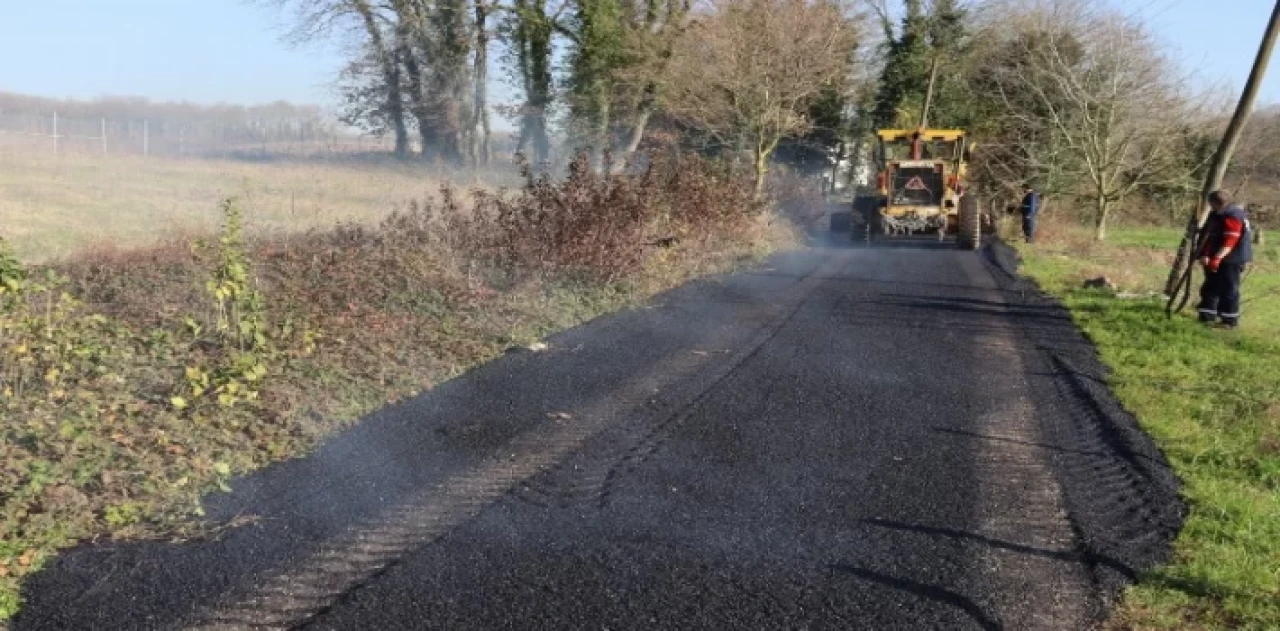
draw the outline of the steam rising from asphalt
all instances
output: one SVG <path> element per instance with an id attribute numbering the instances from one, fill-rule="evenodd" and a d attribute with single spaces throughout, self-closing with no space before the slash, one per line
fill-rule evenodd
<path id="1" fill-rule="evenodd" d="M 607 399 L 579 411 L 551 413 L 552 421 L 522 436 L 476 468 L 448 480 L 327 542 L 318 552 L 265 580 L 246 594 L 201 611 L 193 629 L 286 629 L 295 627 L 322 613 L 343 595 L 359 587 L 414 550 L 433 541 L 468 520 L 520 483 L 549 468 L 606 427 L 626 421 L 617 415 L 651 398 L 664 384 L 690 374 L 711 362 L 723 378 L 770 340 L 801 305 L 804 297 L 829 275 L 847 263 L 847 257 L 836 256 L 812 276 L 794 284 L 776 298 L 760 330 L 728 359 L 693 352 L 664 357 L 650 372 L 619 388 Z M 689 409 L 704 392 L 696 392 L 680 408 Z"/>

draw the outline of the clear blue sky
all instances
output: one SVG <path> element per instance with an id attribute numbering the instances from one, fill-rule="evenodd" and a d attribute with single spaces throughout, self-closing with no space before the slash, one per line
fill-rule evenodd
<path id="1" fill-rule="evenodd" d="M 241 0 L 0 0 L 0 90 L 51 96 L 89 98 L 101 95 L 139 95 L 154 99 L 252 103 L 280 99 L 329 105 L 333 99 L 328 87 L 340 63 L 334 46 L 314 46 L 296 50 L 279 42 L 280 18 L 273 10 Z M 1272 5 L 1271 0 L 1108 0 L 1120 8 L 1142 14 L 1183 61 L 1208 81 L 1226 80 L 1235 90 L 1242 87 Z M 1280 67 L 1277 63 L 1262 90 L 1263 101 L 1280 103 Z"/>
<path id="2" fill-rule="evenodd" d="M 1233 99 L 1244 86 L 1267 23 L 1275 6 L 1274 0 L 1108 0 L 1111 4 L 1123 10 L 1143 16 L 1149 26 L 1182 64 L 1202 79 L 1211 83 L 1224 83 L 1235 91 Z M 1273 60 L 1260 91 L 1260 100 L 1265 103 L 1280 103 L 1280 60 Z"/>
<path id="3" fill-rule="evenodd" d="M 89 98 L 102 95 L 137 95 L 159 100 L 254 103 L 281 100 L 320 104 L 332 100 L 329 86 L 341 63 L 336 47 L 316 45 L 298 49 L 280 43 L 281 23 L 276 10 L 240 0 L 0 0 L 0 90 L 56 97 Z"/>

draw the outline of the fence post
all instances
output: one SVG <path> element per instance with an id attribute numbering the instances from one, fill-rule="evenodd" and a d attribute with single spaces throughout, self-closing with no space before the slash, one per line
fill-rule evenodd
<path id="1" fill-rule="evenodd" d="M 145 156 L 149 155 L 149 129 L 148 120 L 144 119 L 143 136 L 143 155 Z"/>
<path id="2" fill-rule="evenodd" d="M 105 116 L 101 120 L 101 131 L 102 149 L 103 155 L 107 155 L 107 138 L 105 120 Z"/>
<path id="3" fill-rule="evenodd" d="M 53 145 L 55 156 L 58 152 L 58 118 L 56 110 L 53 113 L 53 132 L 52 136 L 53 140 Z"/>

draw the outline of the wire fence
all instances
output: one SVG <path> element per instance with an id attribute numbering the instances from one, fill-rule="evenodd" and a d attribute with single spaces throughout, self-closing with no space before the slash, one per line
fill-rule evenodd
<path id="1" fill-rule="evenodd" d="M 208 158 L 311 157 L 324 155 L 391 151 L 393 142 L 386 138 L 348 133 L 334 125 L 314 120 L 284 120 L 253 122 L 222 122 L 214 120 L 185 121 L 153 120 L 145 118 L 78 118 L 60 117 L 56 111 L 45 114 L 7 114 L 0 111 L 0 139 L 19 144 L 24 150 L 63 153 Z"/>

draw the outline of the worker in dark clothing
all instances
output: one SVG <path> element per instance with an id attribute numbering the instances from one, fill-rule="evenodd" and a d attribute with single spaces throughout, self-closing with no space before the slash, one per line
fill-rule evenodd
<path id="1" fill-rule="evenodd" d="M 1023 230 L 1025 237 L 1027 243 L 1033 243 L 1036 229 L 1037 217 L 1040 205 L 1040 196 L 1030 185 L 1024 186 L 1024 196 L 1021 203 L 1020 208 L 1023 224 Z"/>
<path id="2" fill-rule="evenodd" d="M 1201 289 L 1201 301 L 1199 307 L 1200 321 L 1209 324 L 1220 318 L 1224 327 L 1231 328 L 1238 326 L 1240 314 L 1240 286 L 1245 267 L 1252 259 L 1249 223 L 1244 209 L 1236 204 L 1232 204 L 1228 192 L 1215 190 L 1208 198 L 1212 211 L 1201 233 L 1200 262 L 1205 271 L 1205 279 Z"/>

